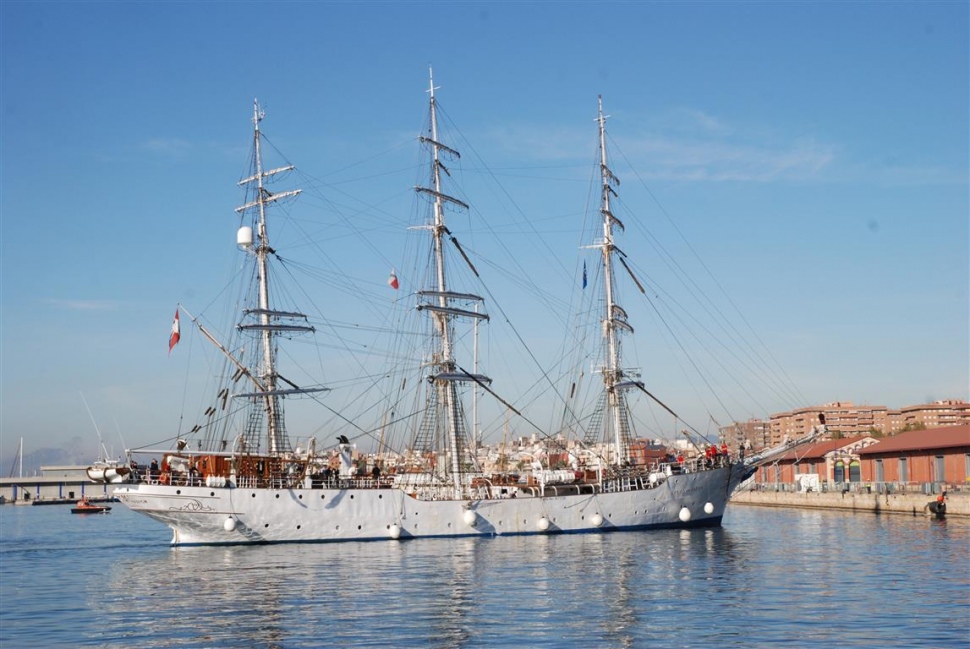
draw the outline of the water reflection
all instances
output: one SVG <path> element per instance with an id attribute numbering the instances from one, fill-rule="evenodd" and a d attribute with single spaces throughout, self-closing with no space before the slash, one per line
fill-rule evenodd
<path id="1" fill-rule="evenodd" d="M 0 577 L 4 606 L 0 608 L 0 646 L 194 647 L 439 647 L 443 648 L 514 647 L 735 647 L 832 644 L 841 647 L 937 647 L 966 645 L 964 618 L 970 602 L 970 522 L 742 508 L 733 511 L 724 528 L 630 533 L 455 540 L 179 549 L 127 540 L 142 520 L 134 516 L 102 519 L 89 533 L 63 534 L 64 516 L 14 512 L 4 517 L 31 515 L 31 524 L 1 518 Z"/>

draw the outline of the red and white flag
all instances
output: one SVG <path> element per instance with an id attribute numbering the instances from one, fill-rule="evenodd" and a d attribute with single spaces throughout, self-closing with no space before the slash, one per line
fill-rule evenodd
<path id="1" fill-rule="evenodd" d="M 399 283 L 398 278 L 396 274 L 395 269 L 392 268 L 388 281 L 388 285 L 395 290 L 399 289 Z"/>
<path id="2" fill-rule="evenodd" d="M 169 340 L 169 354 L 174 347 L 180 341 L 180 329 L 179 310 L 177 309 L 175 313 Z"/>

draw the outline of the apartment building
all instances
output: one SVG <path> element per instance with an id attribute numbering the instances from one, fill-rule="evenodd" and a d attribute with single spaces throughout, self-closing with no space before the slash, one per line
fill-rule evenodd
<path id="1" fill-rule="evenodd" d="M 750 419 L 746 422 L 736 422 L 719 429 L 720 439 L 736 451 L 743 444 L 750 441 L 750 449 L 755 450 L 776 445 L 805 436 L 819 423 L 818 414 L 824 414 L 830 435 L 843 438 L 868 434 L 894 435 L 906 430 L 970 424 L 970 403 L 956 398 L 923 404 L 906 406 L 897 410 L 893 410 L 881 405 L 859 405 L 846 401 L 806 407 L 770 415 L 767 422 L 759 419 Z"/>
<path id="2" fill-rule="evenodd" d="M 939 400 L 927 404 L 907 406 L 892 414 L 892 427 L 890 431 L 894 433 L 907 429 L 922 427 L 929 428 L 970 424 L 970 404 L 962 400 Z"/>
<path id="3" fill-rule="evenodd" d="M 844 438 L 867 434 L 875 430 L 885 432 L 890 431 L 890 412 L 886 406 L 856 405 L 851 402 L 835 402 L 823 405 L 806 407 L 787 412 L 770 415 L 770 445 L 774 445 L 805 436 L 819 423 L 819 415 L 823 413 L 830 435 L 837 434 Z"/>
<path id="4" fill-rule="evenodd" d="M 771 445 L 770 423 L 759 419 L 750 419 L 745 422 L 736 422 L 730 425 L 719 428 L 719 440 L 728 445 L 732 453 L 736 453 L 742 448 L 752 452 L 757 452 Z"/>

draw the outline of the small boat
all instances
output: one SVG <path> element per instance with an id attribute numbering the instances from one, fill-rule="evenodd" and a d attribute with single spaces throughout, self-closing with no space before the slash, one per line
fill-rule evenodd
<path id="1" fill-rule="evenodd" d="M 107 450 L 102 440 L 101 433 L 88 406 L 87 402 L 82 393 L 81 397 L 98 434 L 100 449 L 98 459 L 90 466 L 86 468 L 86 474 L 89 480 L 97 484 L 119 484 L 128 481 L 131 471 L 129 466 L 124 465 L 117 460 L 110 458 Z"/>
<path id="2" fill-rule="evenodd" d="M 85 469 L 88 479 L 97 484 L 118 484 L 127 481 L 130 473 L 130 467 L 120 465 L 116 462 L 110 462 L 100 461 Z"/>
<path id="3" fill-rule="evenodd" d="M 76 506 L 72 508 L 72 514 L 110 513 L 111 507 L 105 505 L 93 504 L 85 498 L 77 502 Z"/>

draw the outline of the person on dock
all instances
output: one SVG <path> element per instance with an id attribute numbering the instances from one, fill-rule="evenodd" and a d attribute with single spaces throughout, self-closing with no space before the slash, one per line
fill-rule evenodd
<path id="1" fill-rule="evenodd" d="M 945 518 L 946 514 L 946 503 L 945 503 L 947 492 L 943 491 L 935 500 L 930 502 L 924 507 L 924 511 L 927 510 L 938 519 L 941 520 Z"/>

